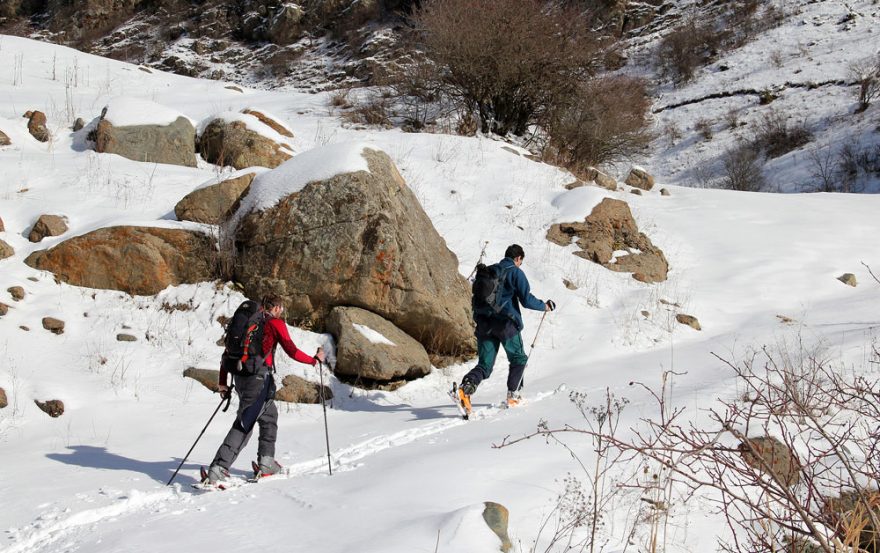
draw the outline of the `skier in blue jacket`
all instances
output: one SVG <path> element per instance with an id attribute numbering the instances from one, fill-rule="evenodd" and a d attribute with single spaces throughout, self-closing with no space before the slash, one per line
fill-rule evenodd
<path id="1" fill-rule="evenodd" d="M 504 259 L 497 264 L 503 275 L 497 303 L 501 304 L 501 312 L 496 314 L 488 306 L 474 304 L 474 320 L 476 324 L 475 334 L 478 342 L 478 364 L 464 376 L 458 390 L 459 398 L 465 410 L 470 411 L 470 396 L 474 394 L 480 383 L 490 377 L 500 347 L 504 347 L 509 363 L 509 369 L 507 383 L 507 405 L 513 406 L 519 403 L 527 357 L 524 350 L 521 332 L 524 326 L 520 306 L 537 311 L 551 311 L 556 308 L 553 300 L 543 301 L 531 294 L 529 281 L 520 267 L 524 259 L 524 251 L 521 246 L 514 244 L 506 249 Z"/>

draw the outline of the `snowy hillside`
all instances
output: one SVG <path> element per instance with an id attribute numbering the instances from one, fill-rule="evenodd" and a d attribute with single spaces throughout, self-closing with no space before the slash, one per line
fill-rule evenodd
<path id="1" fill-rule="evenodd" d="M 647 163 L 672 196 L 653 191 L 642 196 L 590 187 L 566 190 L 573 176 L 511 152 L 510 147 L 493 139 L 348 129 L 329 114 L 330 94 L 258 91 L 156 72 L 42 43 L 6 36 L 0 42 L 0 127 L 13 143 L 0 149 L 2 239 L 16 250 L 0 263 L 0 301 L 10 308 L 0 319 L 0 385 L 10 398 L 0 415 L 0 550 L 9 553 L 61 551 L 317 551 L 329 553 L 487 552 L 498 549 L 498 538 L 478 522 L 484 500 L 508 506 L 515 551 L 545 551 L 553 530 L 541 530 L 571 475 L 584 475 L 566 448 L 538 439 L 499 449 L 492 445 L 534 431 L 541 420 L 553 427 L 584 424 L 568 393 L 586 392 L 588 405 L 602 404 L 606 388 L 630 401 L 620 424 L 625 429 L 657 415 L 651 397 L 632 380 L 658 387 L 663 370 L 677 371 L 670 398 L 694 416 L 717 399 L 738 394 L 731 372 L 711 352 L 737 363 L 750 349 L 802 342 L 847 366 L 866 368 L 877 331 L 878 286 L 861 262 L 880 270 L 876 243 L 878 195 L 760 194 L 680 187 L 682 169 L 717 147 L 672 149 Z M 276 115 L 294 132 L 293 151 L 309 156 L 311 167 L 339 166 L 332 145 L 353 140 L 387 152 L 468 275 L 485 247 L 488 260 L 499 260 L 507 244 L 520 243 L 526 251 L 524 269 L 535 295 L 559 304 L 543 321 L 525 376 L 525 405 L 508 411 L 496 408 L 505 391 L 506 361 L 501 355 L 494 376 L 475 394 L 476 420 L 461 421 L 445 393 L 473 364 L 450 366 L 392 392 L 359 390 L 331 379 L 335 398 L 327 416 L 333 475 L 328 476 L 321 406 L 280 404 L 278 456 L 291 475 L 219 493 L 193 491 L 199 467 L 208 464 L 233 419 L 232 412 L 217 414 L 171 488 L 164 486 L 220 400 L 181 373 L 188 367 L 216 368 L 219 361 L 220 315 L 231 315 L 243 297 L 226 283 L 172 287 L 151 298 L 66 286 L 22 263 L 30 253 L 94 229 L 117 224 L 204 228 L 175 220 L 173 206 L 187 193 L 227 174 L 201 160 L 196 168 L 140 163 L 86 149 L 84 134 L 68 131 L 76 116 L 91 121 L 116 96 L 149 100 L 196 121 L 251 106 Z M 641 230 L 666 253 L 671 269 L 666 283 L 647 285 L 597 266 L 544 239 L 551 223 L 581 220 L 606 196 L 628 201 Z M 675 497 L 663 541 L 668 551 L 710 551 L 728 528 L 699 501 Z M 601 531 L 604 551 L 647 551 L 651 529 L 642 516 L 638 488 L 619 494 Z M 26 238 L 36 218 L 44 213 L 66 215 L 71 230 L 33 245 Z M 53 140 L 40 144 L 29 135 L 24 111 L 44 110 Z M 306 352 L 333 347 L 331 337 L 291 327 L 292 339 Z M 317 372 L 280 355 L 279 372 L 318 381 Z M 66 413 L 53 420 L 36 407 L 34 402 L 61 398 Z M 614 466 L 613 483 L 641 478 L 640 465 Z M 708 91 L 702 81 L 663 98 L 673 103 Z M 532 344 L 542 314 L 526 311 L 525 343 Z M 256 448 L 253 440 L 233 468 L 234 475 L 245 475 Z M 574 437 L 568 443 L 588 465 L 593 460 L 588 441 Z M 64 333 L 56 336 L 40 326 L 46 315 L 66 321 Z M 701 332 L 674 322 L 679 311 L 699 317 Z M 834 91 L 820 101 L 828 118 L 845 92 Z M 853 289 L 836 278 L 854 272 L 860 284 Z M 14 302 L 6 289 L 23 286 L 25 299 Z M 136 336 L 136 342 L 117 342 L 119 332 Z M 792 94 L 791 107 L 804 99 Z"/>

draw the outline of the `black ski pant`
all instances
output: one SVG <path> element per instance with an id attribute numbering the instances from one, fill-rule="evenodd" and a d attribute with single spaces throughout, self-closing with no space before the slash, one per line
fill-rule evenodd
<path id="1" fill-rule="evenodd" d="M 274 457 L 277 432 L 278 411 L 273 398 L 275 390 L 274 379 L 270 373 L 264 375 L 234 376 L 234 383 L 239 399 L 239 405 L 235 421 L 217 452 L 212 463 L 229 469 L 248 442 L 255 425 L 259 425 L 258 452 L 258 459 L 263 456 Z"/>

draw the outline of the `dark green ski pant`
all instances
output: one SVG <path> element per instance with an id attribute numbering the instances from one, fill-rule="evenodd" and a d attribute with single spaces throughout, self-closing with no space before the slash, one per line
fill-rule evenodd
<path id="1" fill-rule="evenodd" d="M 493 370 L 499 348 L 504 347 L 509 363 L 507 386 L 508 391 L 515 391 L 522 387 L 524 369 L 528 358 L 524 351 L 521 333 L 517 333 L 510 338 L 503 341 L 491 336 L 483 338 L 478 338 L 478 365 L 465 375 L 464 379 L 471 381 L 476 387 L 484 380 L 489 378 Z"/>

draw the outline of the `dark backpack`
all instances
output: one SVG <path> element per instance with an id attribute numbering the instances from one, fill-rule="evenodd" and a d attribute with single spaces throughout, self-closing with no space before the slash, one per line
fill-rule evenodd
<path id="1" fill-rule="evenodd" d="M 472 303 L 474 310 L 486 314 L 492 314 L 497 315 L 502 313 L 504 307 L 501 301 L 501 293 L 508 270 L 503 268 L 497 264 L 487 266 L 483 264 L 478 264 L 474 281 L 472 287 L 473 296 Z"/>
<path id="2" fill-rule="evenodd" d="M 238 307 L 226 327 L 225 346 L 222 362 L 227 371 L 235 375 L 251 375 L 259 373 L 266 366 L 262 350 L 263 337 L 266 318 L 265 313 L 255 301 L 247 300 Z"/>

